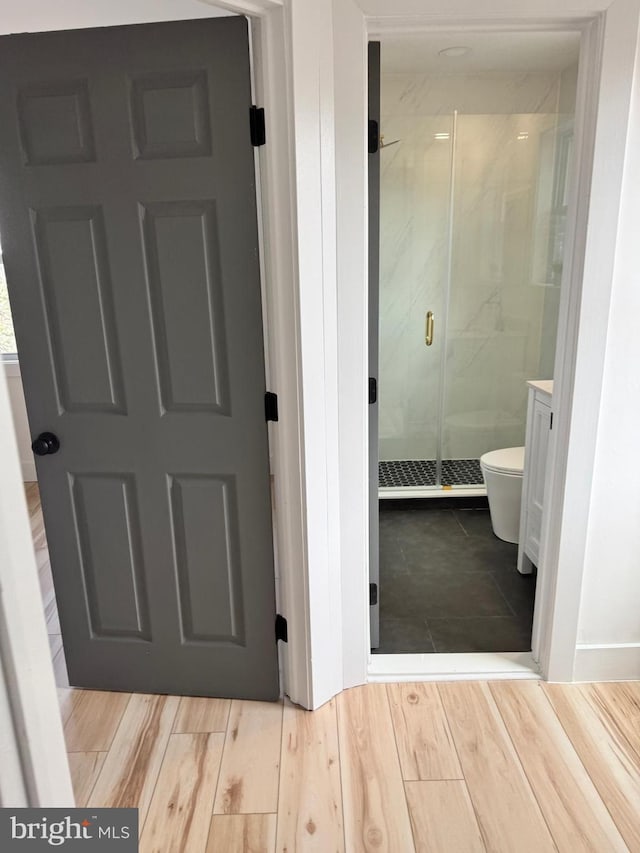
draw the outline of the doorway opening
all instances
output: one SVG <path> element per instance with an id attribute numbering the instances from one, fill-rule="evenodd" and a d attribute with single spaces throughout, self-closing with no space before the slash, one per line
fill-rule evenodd
<path id="1" fill-rule="evenodd" d="M 379 87 L 379 145 L 370 155 L 371 216 L 377 219 L 379 263 L 371 263 L 371 325 L 378 340 L 372 366 L 378 381 L 371 449 L 376 455 L 377 490 L 372 483 L 372 585 L 372 651 L 379 654 L 530 653 L 537 572 L 537 545 L 542 508 L 546 445 L 533 425 L 536 403 L 547 406 L 549 428 L 559 310 L 572 157 L 580 36 L 575 32 L 423 33 L 384 36 L 370 54 L 370 96 Z"/>

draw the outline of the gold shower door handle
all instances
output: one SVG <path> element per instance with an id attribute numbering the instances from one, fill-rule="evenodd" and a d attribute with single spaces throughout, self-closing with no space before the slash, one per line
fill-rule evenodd
<path id="1" fill-rule="evenodd" d="M 428 311 L 426 315 L 425 332 L 425 342 L 426 346 L 431 346 L 433 342 L 434 330 L 434 314 L 432 311 Z"/>

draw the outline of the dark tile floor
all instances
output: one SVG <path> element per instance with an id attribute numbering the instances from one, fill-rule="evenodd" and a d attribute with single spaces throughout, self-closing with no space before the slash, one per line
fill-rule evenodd
<path id="1" fill-rule="evenodd" d="M 440 505 L 433 499 L 407 502 L 382 501 L 380 509 L 380 647 L 374 651 L 381 653 L 422 652 L 501 652 L 530 650 L 535 586 L 535 575 L 522 576 L 516 570 L 517 546 L 502 541 L 493 534 L 487 507 L 460 509 Z"/>

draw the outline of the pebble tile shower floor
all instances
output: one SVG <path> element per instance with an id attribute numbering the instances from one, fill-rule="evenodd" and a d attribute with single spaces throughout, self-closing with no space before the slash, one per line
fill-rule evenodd
<path id="1" fill-rule="evenodd" d="M 383 461 L 379 463 L 379 487 L 436 486 L 436 460 L 400 460 L 398 461 Z M 484 484 L 479 459 L 461 459 L 459 460 L 442 460 L 442 484 L 455 486 Z"/>
<path id="2" fill-rule="evenodd" d="M 488 508 L 472 509 L 442 508 L 433 500 L 395 502 L 390 500 L 380 502 L 380 645 L 376 653 L 400 653 L 503 652 L 530 651 L 536 575 L 521 575 L 516 571 L 517 546 L 498 539 L 492 532 Z"/>

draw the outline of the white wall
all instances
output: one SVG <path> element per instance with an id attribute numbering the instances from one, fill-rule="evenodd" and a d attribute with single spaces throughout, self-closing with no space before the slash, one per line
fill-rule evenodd
<path id="1" fill-rule="evenodd" d="M 313 707 L 317 707 L 343 688 L 342 675 L 341 538 L 338 401 L 339 364 L 336 272 L 336 182 L 333 38 L 331 0 L 295 0 L 289 4 L 293 114 L 292 118 L 295 152 L 295 208 L 297 213 L 298 283 L 302 399 L 304 404 L 304 506 L 309 567 L 307 594 L 310 607 L 310 636 L 313 667 Z"/>
<path id="2" fill-rule="evenodd" d="M 36 475 L 34 458 L 31 449 L 31 438 L 27 415 L 23 389 L 19 368 L 17 364 L 6 364 L 4 367 L 6 376 L 10 402 L 17 442 L 23 481 L 36 481 Z"/>
<path id="3" fill-rule="evenodd" d="M 362 683 L 366 669 L 369 650 L 369 602 L 363 594 L 363 573 L 368 564 L 368 539 L 369 519 L 368 490 L 360 488 L 368 479 L 368 444 L 357 439 L 369 429 L 366 402 L 368 350 L 368 325 L 360 294 L 367 289 L 368 251 L 366 236 L 367 208 L 363 200 L 367 198 L 366 139 L 363 131 L 367 118 L 366 98 L 358 95 L 365 90 L 367 77 L 367 50 L 362 15 L 353 0 L 333 0 L 334 62 L 338 83 L 335 88 L 336 132 L 337 260 L 337 301 L 339 381 L 339 488 L 340 504 L 349 514 L 342 517 L 340 530 L 342 566 L 340 581 L 343 605 L 342 647 L 353 650 L 351 655 L 340 654 L 344 661 L 343 686 L 348 687 Z"/>
<path id="4" fill-rule="evenodd" d="M 593 486 L 591 498 L 583 591 L 579 619 L 579 645 L 577 670 L 579 677 L 604 677 L 600 674 L 618 655 L 624 655 L 630 669 L 622 676 L 633 674 L 640 679 L 640 488 L 640 448 L 640 339 L 636 321 L 640 314 L 640 253 L 637 237 L 637 224 L 640 218 L 640 199 L 637 192 L 640 180 L 640 61 L 637 54 L 627 151 L 624 166 L 624 191 L 619 223 L 615 273 L 608 326 L 605 331 L 607 342 L 596 454 L 593 463 Z"/>

